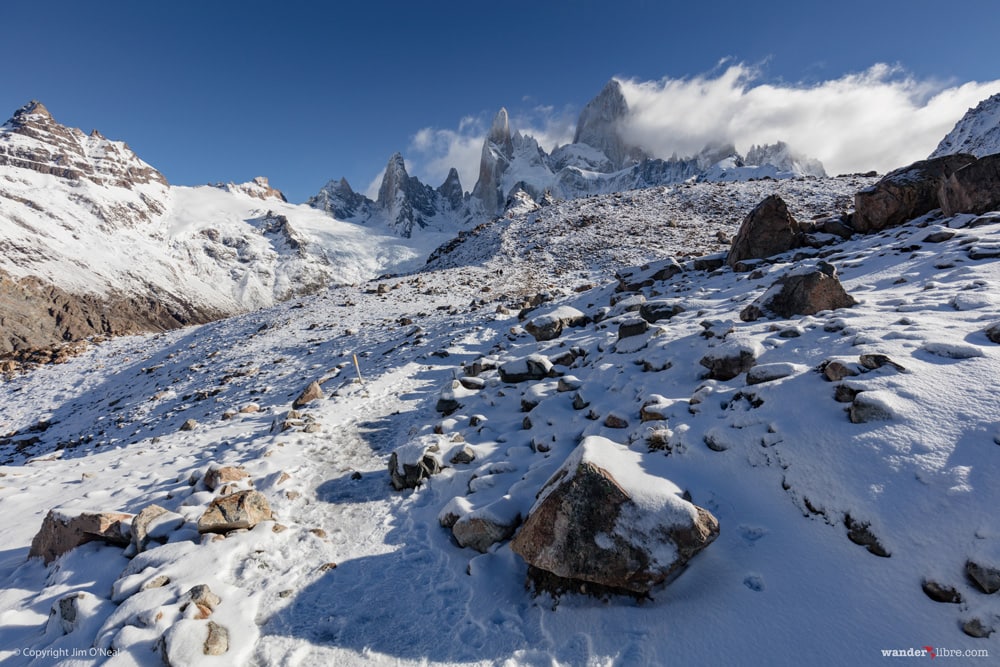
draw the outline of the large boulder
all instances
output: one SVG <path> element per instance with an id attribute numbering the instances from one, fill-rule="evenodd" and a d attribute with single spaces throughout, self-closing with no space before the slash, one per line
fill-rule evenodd
<path id="1" fill-rule="evenodd" d="M 523 526 L 511 543 L 511 549 L 530 565 L 529 575 L 541 589 L 555 584 L 575 588 L 592 584 L 599 590 L 645 595 L 655 586 L 676 576 L 693 556 L 710 544 L 719 534 L 718 521 L 707 511 L 683 499 L 681 489 L 669 481 L 646 472 L 641 455 L 602 437 L 592 435 L 583 441 L 543 487 Z"/>
<path id="2" fill-rule="evenodd" d="M 547 378 L 552 370 L 553 364 L 547 357 L 539 354 L 531 354 L 526 357 L 512 360 L 501 365 L 498 370 L 502 382 L 515 384 L 522 382 Z"/>
<path id="3" fill-rule="evenodd" d="M 965 154 L 954 154 L 917 162 L 889 173 L 873 185 L 855 194 L 855 210 L 852 220 L 853 227 L 860 233 L 873 233 L 886 228 L 898 226 L 939 207 L 938 191 L 944 181 L 955 172 L 977 160 L 974 156 Z"/>
<path id="4" fill-rule="evenodd" d="M 769 314 L 784 318 L 789 318 L 799 315 L 811 315 L 821 311 L 850 307 L 858 302 L 845 291 L 837 276 L 835 267 L 822 261 L 817 267 L 800 269 L 782 276 L 751 304 L 741 311 L 740 318 L 744 321 L 754 321 Z"/>
<path id="5" fill-rule="evenodd" d="M 771 195 L 758 204 L 745 218 L 732 242 L 726 261 L 728 266 L 735 268 L 738 262 L 750 259 L 761 259 L 785 252 L 799 245 L 800 228 L 798 223 L 790 213 L 784 201 L 778 195 Z"/>
<path id="6" fill-rule="evenodd" d="M 981 214 L 1000 209 L 1000 154 L 993 154 L 982 158 L 955 171 L 942 182 L 938 191 L 940 205 L 944 214 L 950 216 L 960 213 Z"/>
<path id="7" fill-rule="evenodd" d="M 745 339 L 733 339 L 716 346 L 708 351 L 698 362 L 708 370 L 707 377 L 714 380 L 728 381 L 749 370 L 754 366 L 758 357 L 764 352 L 764 348 L 757 342 Z"/>
<path id="8" fill-rule="evenodd" d="M 248 490 L 216 498 L 209 506 L 198 521 L 198 532 L 203 533 L 227 533 L 235 530 L 246 529 L 251 529 L 259 523 L 273 518 L 269 504 L 265 496 L 259 492 Z"/>
<path id="9" fill-rule="evenodd" d="M 590 320 L 583 312 L 570 306 L 561 306 L 549 312 L 538 316 L 526 323 L 524 329 L 538 341 L 545 341 L 552 340 L 560 336 L 564 328 L 583 326 Z"/>
<path id="10" fill-rule="evenodd" d="M 53 509 L 48 512 L 38 533 L 33 538 L 28 557 L 42 557 L 46 564 L 74 548 L 88 542 L 99 541 L 119 546 L 127 546 L 130 540 L 126 525 L 134 515 L 117 512 L 81 512 L 69 510 Z"/>
<path id="11" fill-rule="evenodd" d="M 182 515 L 172 512 L 156 504 L 151 504 L 146 507 L 135 516 L 132 522 L 131 540 L 137 553 L 144 551 L 152 544 L 162 544 L 168 539 L 171 533 L 179 528 L 186 522 Z"/>

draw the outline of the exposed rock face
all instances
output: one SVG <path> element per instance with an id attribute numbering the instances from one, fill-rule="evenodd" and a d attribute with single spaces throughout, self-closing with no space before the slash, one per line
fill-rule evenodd
<path id="1" fill-rule="evenodd" d="M 602 437 L 587 437 L 545 485 L 520 531 L 511 542 L 511 548 L 531 566 L 529 573 L 540 587 L 546 587 L 551 579 L 594 584 L 607 590 L 644 595 L 653 587 L 675 576 L 693 556 L 710 544 L 719 534 L 719 523 L 709 512 L 682 499 L 681 490 L 667 480 L 649 475 L 642 469 L 641 456 Z"/>
<path id="2" fill-rule="evenodd" d="M 171 299 L 165 294 L 162 299 L 157 299 L 151 294 L 147 296 L 110 295 L 106 297 L 90 294 L 74 295 L 34 277 L 15 279 L 0 271 L 0 311 L 3 315 L 3 326 L 0 330 L 0 355 L 23 353 L 73 340 L 79 340 L 97 335 L 117 336 L 150 331 L 163 331 L 190 324 L 210 322 L 221 317 L 222 313 L 185 303 L 181 298 Z"/>
<path id="3" fill-rule="evenodd" d="M 738 262 L 749 259 L 761 259 L 787 251 L 799 245 L 800 226 L 789 212 L 784 201 L 778 195 L 771 195 L 755 207 L 744 220 L 732 242 L 726 261 L 728 266 L 735 267 Z"/>
<path id="4" fill-rule="evenodd" d="M 449 171 L 445 180 L 438 189 L 439 194 L 449 203 L 452 209 L 457 209 L 461 207 L 464 201 L 464 193 L 458 172 L 453 166 Z"/>
<path id="5" fill-rule="evenodd" d="M 272 198 L 284 202 L 288 201 L 281 191 L 270 186 L 268 178 L 263 176 L 257 176 L 252 181 L 245 183 L 237 184 L 233 183 L 223 184 L 219 184 L 215 187 L 231 192 L 244 194 L 254 198 L 264 200 Z"/>
<path id="6" fill-rule="evenodd" d="M 982 158 L 955 171 L 942 182 L 938 192 L 942 212 L 947 216 L 963 213 L 981 214 L 1000 209 L 1000 154 L 994 154 Z"/>
<path id="7" fill-rule="evenodd" d="M 979 103 L 974 109 L 970 109 L 958 122 L 949 134 L 944 137 L 935 150 L 929 157 L 934 158 L 952 154 L 963 153 L 979 157 L 1000 153 L 1000 92 Z"/>
<path id="8" fill-rule="evenodd" d="M 768 314 L 772 314 L 782 318 L 789 318 L 798 315 L 810 315 L 821 311 L 850 307 L 856 304 L 856 300 L 846 292 L 836 275 L 836 271 L 831 264 L 821 263 L 820 267 L 790 273 L 781 277 L 761 296 L 741 311 L 740 318 L 744 321 L 754 321 Z"/>
<path id="9" fill-rule="evenodd" d="M 494 119 L 482 150 L 479 178 L 473 190 L 473 196 L 479 199 L 482 203 L 484 211 L 489 217 L 498 214 L 507 197 L 502 189 L 502 178 L 513 156 L 513 145 L 506 108 L 501 108 Z"/>
<path id="10" fill-rule="evenodd" d="M 89 136 L 77 129 L 63 126 L 56 122 L 44 105 L 36 101 L 32 101 L 18 110 L 0 129 L 0 165 L 14 166 L 69 179 L 90 181 L 99 185 L 129 188 L 139 184 L 155 183 L 166 185 L 167 181 L 159 172 L 141 160 L 125 143 L 108 140 L 95 130 Z"/>
<path id="11" fill-rule="evenodd" d="M 100 541 L 120 546 L 126 546 L 129 540 L 122 524 L 133 518 L 131 514 L 115 512 L 87 512 L 71 513 L 58 510 L 50 510 L 46 516 L 40 529 L 33 539 L 28 557 L 42 557 L 46 564 L 74 548 L 92 541 Z"/>
<path id="12" fill-rule="evenodd" d="M 335 218 L 340 220 L 369 219 L 372 215 L 374 203 L 362 194 L 354 192 L 346 178 L 342 178 L 338 181 L 330 181 L 322 188 L 318 194 L 310 198 L 306 203 L 311 207 L 327 211 Z"/>
<path id="13" fill-rule="evenodd" d="M 628 144 L 622 137 L 622 125 L 630 112 L 620 84 L 617 80 L 612 79 L 605 86 L 600 93 L 583 108 L 579 117 L 573 143 L 578 144 L 585 144 L 599 150 L 609 159 L 616 170 L 646 159 L 646 154 L 639 148 Z"/>
<path id="14" fill-rule="evenodd" d="M 943 181 L 947 179 L 956 171 L 976 161 L 974 156 L 963 154 L 954 154 L 917 162 L 886 174 L 878 183 L 857 193 L 855 197 L 855 211 L 852 222 L 855 229 L 865 234 L 900 225 L 939 207 L 938 191 Z"/>
<path id="15" fill-rule="evenodd" d="M 267 499 L 260 492 L 247 490 L 217 498 L 212 502 L 198 521 L 198 532 L 203 533 L 225 533 L 240 529 L 251 529 L 260 522 L 272 519 L 272 513 Z"/>
<path id="16" fill-rule="evenodd" d="M 435 192 L 433 188 L 422 183 L 416 178 L 408 175 L 402 155 L 396 152 L 390 159 L 385 171 L 375 204 L 385 217 L 389 225 L 405 238 L 409 238 L 412 234 L 414 227 L 427 227 L 427 220 L 434 217 L 437 211 L 435 204 Z"/>

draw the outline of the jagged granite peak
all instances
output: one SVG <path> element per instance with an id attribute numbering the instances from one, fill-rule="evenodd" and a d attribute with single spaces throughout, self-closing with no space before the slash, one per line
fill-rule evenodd
<path id="1" fill-rule="evenodd" d="M 787 172 L 800 174 L 806 176 L 826 177 L 825 169 L 819 160 L 805 156 L 795 151 L 785 141 L 779 141 L 773 144 L 752 145 L 743 160 L 747 166 L 773 166 L 780 172 Z"/>
<path id="2" fill-rule="evenodd" d="M 438 193 L 448 202 L 453 209 L 459 208 L 462 204 L 464 200 L 464 194 L 457 169 L 452 166 L 445 180 L 438 189 Z"/>
<path id="3" fill-rule="evenodd" d="M 143 161 L 123 142 L 108 140 L 96 131 L 87 136 L 81 130 L 60 125 L 43 104 L 34 100 L 19 109 L 0 129 L 0 165 L 21 168 L 72 180 L 87 180 L 99 185 L 132 188 L 138 185 L 153 183 L 167 185 L 166 179 L 155 169 Z"/>
<path id="4" fill-rule="evenodd" d="M 407 173 L 403 156 L 397 152 L 391 156 L 385 170 L 375 203 L 375 209 L 395 232 L 405 238 L 410 238 L 414 227 L 425 228 L 430 220 L 439 212 L 435 190 Z"/>
<path id="5" fill-rule="evenodd" d="M 621 125 L 628 116 L 629 108 L 620 83 L 612 78 L 596 97 L 585 106 L 579 117 L 573 143 L 578 144 L 585 144 L 602 151 L 611 161 L 616 168 L 620 169 L 649 157 L 639 148 L 628 144 L 621 135 Z"/>
<path id="6" fill-rule="evenodd" d="M 970 154 L 976 157 L 982 157 L 1000 152 L 1000 93 L 997 93 L 979 103 L 975 108 L 969 109 L 953 128 L 941 141 L 928 158 L 934 158 L 952 154 L 963 153 Z"/>
<path id="7" fill-rule="evenodd" d="M 479 178 L 473 190 L 473 196 L 482 202 L 483 208 L 488 216 L 494 216 L 500 212 L 506 199 L 502 188 L 503 176 L 509 165 L 514 152 L 514 145 L 510 130 L 508 114 L 505 108 L 501 108 L 494 119 L 489 132 L 484 141 L 481 158 Z"/>
<path id="8" fill-rule="evenodd" d="M 365 222 L 371 216 L 374 203 L 364 195 L 353 190 L 346 178 L 338 180 L 331 180 L 314 196 L 308 199 L 306 203 L 310 207 L 325 211 L 338 220 Z"/>

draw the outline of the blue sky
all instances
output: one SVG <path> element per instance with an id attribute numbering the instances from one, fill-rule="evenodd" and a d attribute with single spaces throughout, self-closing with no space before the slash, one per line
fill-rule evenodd
<path id="1" fill-rule="evenodd" d="M 753 87 L 761 99 L 773 89 L 788 97 L 866 72 L 890 88 L 902 81 L 908 105 L 920 107 L 941 90 L 1000 78 L 994 51 L 1000 6 L 991 0 L 814 3 L 805 1 L 680 3 L 641 0 L 483 3 L 471 2 L 233 2 L 60 2 L 6 4 L 0 12 L 5 28 L 0 50 L 5 67 L 0 93 L 0 115 L 8 115 L 30 99 L 41 99 L 60 122 L 123 140 L 176 184 L 241 181 L 265 174 L 294 201 L 303 201 L 331 178 L 346 176 L 358 191 L 367 189 L 395 150 L 403 151 L 413 171 L 435 184 L 447 157 L 470 159 L 482 127 L 502 105 L 521 126 L 560 140 L 582 106 L 613 76 L 631 80 L 652 114 L 670 113 L 663 97 L 685 82 L 740 95 Z M 653 114 L 636 132 L 679 131 L 677 123 L 659 127 Z M 877 62 L 898 67 L 871 73 Z M 895 104 L 873 94 L 871 104 Z M 825 101 L 840 95 L 828 85 Z M 992 89 L 965 90 L 966 98 Z M 727 73 L 739 80 L 722 82 Z"/>

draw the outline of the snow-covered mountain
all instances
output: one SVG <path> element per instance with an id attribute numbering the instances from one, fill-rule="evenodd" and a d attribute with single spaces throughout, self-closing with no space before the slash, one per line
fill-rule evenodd
<path id="1" fill-rule="evenodd" d="M 1000 92 L 982 101 L 974 108 L 968 110 L 951 131 L 944 137 L 930 157 L 932 158 L 950 154 L 963 153 L 971 154 L 977 157 L 1000 153 Z"/>
<path id="2" fill-rule="evenodd" d="M 800 155 L 782 141 L 772 145 L 753 146 L 744 157 L 730 144 L 710 145 L 692 157 L 652 158 L 643 148 L 627 142 L 621 131 L 630 111 L 620 83 L 613 79 L 580 112 L 573 143 L 555 147 L 550 154 L 540 147 L 536 139 L 511 127 L 507 109 L 501 108 L 494 118 L 483 142 L 478 179 L 470 195 L 460 195 L 461 187 L 454 169 L 442 186 L 436 190 L 407 175 L 401 154 L 393 155 L 385 171 L 377 202 L 354 192 L 344 179 L 327 183 L 308 203 L 341 219 L 384 226 L 406 237 L 417 227 L 458 230 L 502 214 L 514 200 L 570 199 L 694 180 L 714 182 L 745 181 L 762 178 L 782 179 L 804 176 L 825 177 L 825 172 L 820 161 Z"/>
<path id="3" fill-rule="evenodd" d="M 417 258 L 417 253 L 397 238 L 381 236 L 367 228 L 335 220 L 310 207 L 291 205 L 262 177 L 250 183 L 191 188 L 169 186 L 163 176 L 122 143 L 60 125 L 42 104 L 33 102 L 18 110 L 0 129 L 0 303 L 4 324 L 0 352 L 34 348 L 97 334 L 116 334 L 169 328 L 263 307 L 332 283 L 352 283 L 391 270 Z"/>

